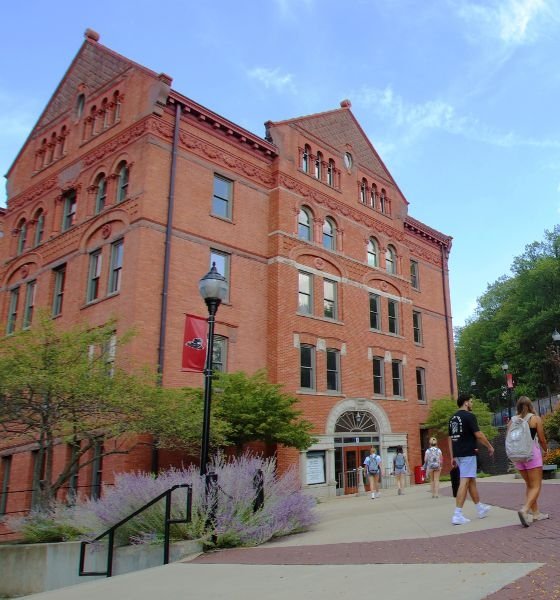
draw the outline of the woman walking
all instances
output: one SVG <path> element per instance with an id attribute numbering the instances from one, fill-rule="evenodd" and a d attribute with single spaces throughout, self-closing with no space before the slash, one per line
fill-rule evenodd
<path id="1" fill-rule="evenodd" d="M 406 458 L 404 454 L 402 446 L 397 446 L 396 450 L 396 454 L 393 460 L 393 472 L 395 476 L 397 485 L 397 494 L 401 496 L 404 492 L 405 482 L 405 476 L 408 471 L 408 463 Z"/>
<path id="2" fill-rule="evenodd" d="M 433 436 L 430 440 L 430 447 L 426 450 L 425 455 L 424 468 L 426 475 L 430 477 L 432 498 L 439 498 L 439 487 L 441 470 L 443 463 L 443 455 L 441 450 L 437 446 L 437 439 Z"/>
<path id="3" fill-rule="evenodd" d="M 528 423 L 533 441 L 533 456 L 528 460 L 514 463 L 514 467 L 518 470 L 526 485 L 526 492 L 525 503 L 518 513 L 519 518 L 523 526 L 527 527 L 534 521 L 546 519 L 550 516 L 540 512 L 538 506 L 538 499 L 542 488 L 543 466 L 543 452 L 547 452 L 547 443 L 541 418 L 535 414 L 531 400 L 525 396 L 521 396 L 518 400 L 516 406 L 516 418 L 526 419 L 530 415 Z M 512 425 L 513 418 L 508 425 L 508 432 Z"/>

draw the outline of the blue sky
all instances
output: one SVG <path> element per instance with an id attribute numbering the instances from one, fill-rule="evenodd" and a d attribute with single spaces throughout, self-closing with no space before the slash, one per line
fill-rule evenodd
<path id="1" fill-rule="evenodd" d="M 450 267 L 454 325 L 462 325 L 489 284 L 508 271 L 513 258 L 558 223 L 560 202 L 560 68 L 560 3 L 549 0 L 431 0 L 254 0 L 170 1 L 160 4 L 146 0 L 96 1 L 88 10 L 69 0 L 4 3 L 0 31 L 0 170 L 5 174 L 81 44 L 87 26 L 101 33 L 101 43 L 149 68 L 172 75 L 174 89 L 263 137 L 265 120 L 280 120 L 337 108 L 341 99 L 351 99 L 353 112 L 410 203 L 409 214 L 454 238 Z M 4 184 L 0 191 L 0 205 L 5 205 Z"/>

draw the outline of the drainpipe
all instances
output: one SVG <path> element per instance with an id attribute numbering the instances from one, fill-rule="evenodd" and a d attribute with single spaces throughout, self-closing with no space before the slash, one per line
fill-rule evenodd
<path id="1" fill-rule="evenodd" d="M 165 240 L 164 267 L 163 278 L 159 341 L 158 350 L 158 366 L 157 371 L 159 376 L 158 385 L 163 385 L 162 381 L 164 370 L 167 315 L 170 263 L 175 189 L 176 168 L 180 126 L 181 110 L 181 105 L 176 103 L 175 121 L 171 157 L 167 220 Z M 157 473 L 158 469 L 158 451 L 155 443 L 152 450 L 152 472 Z"/>
<path id="2" fill-rule="evenodd" d="M 442 285 L 443 289 L 444 311 L 445 319 L 448 350 L 448 360 L 449 376 L 451 395 L 455 397 L 454 373 L 454 369 L 452 361 L 452 342 L 453 338 L 451 328 L 449 312 L 448 308 L 450 301 L 448 289 L 448 279 L 446 276 L 447 270 L 447 262 L 448 254 L 443 244 L 441 245 L 442 266 Z"/>

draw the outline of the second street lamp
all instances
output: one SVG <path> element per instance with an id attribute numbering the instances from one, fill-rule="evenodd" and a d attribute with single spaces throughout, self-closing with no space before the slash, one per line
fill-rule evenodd
<path id="1" fill-rule="evenodd" d="M 508 373 L 509 365 L 505 360 L 502 364 L 502 369 L 504 373 L 505 383 L 506 403 L 507 401 L 508 418 L 511 419 L 511 390 L 509 386 L 508 377 Z"/>
<path id="2" fill-rule="evenodd" d="M 219 306 L 228 296 L 229 287 L 226 278 L 217 271 L 215 263 L 213 263 L 210 271 L 200 280 L 199 285 L 200 293 L 208 308 L 208 331 L 206 360 L 204 372 L 204 406 L 202 440 L 201 446 L 200 467 L 200 474 L 205 475 L 207 471 L 208 457 L 209 453 L 212 377 L 213 373 L 212 366 L 214 336 L 215 316 Z"/>

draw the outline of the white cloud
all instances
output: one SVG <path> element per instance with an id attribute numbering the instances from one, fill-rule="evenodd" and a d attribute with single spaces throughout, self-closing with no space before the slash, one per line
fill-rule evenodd
<path id="1" fill-rule="evenodd" d="M 304 8 L 308 10 L 312 8 L 314 4 L 314 0 L 274 0 L 279 13 L 282 18 L 296 21 L 301 12 L 302 8 Z"/>
<path id="2" fill-rule="evenodd" d="M 539 37 L 540 25 L 547 22 L 555 11 L 554 5 L 548 0 L 494 0 L 481 3 L 462 3 L 458 5 L 457 10 L 458 14 L 466 23 L 474 28 L 470 30 L 469 34 L 478 38 L 482 34 L 501 41 L 505 45 L 519 45 L 534 41 Z"/>
<path id="3" fill-rule="evenodd" d="M 350 96 L 355 99 L 356 104 L 373 111 L 391 125 L 402 130 L 401 139 L 407 143 L 411 143 L 420 136 L 432 132 L 441 131 L 490 145 L 502 147 L 513 147 L 520 146 L 544 148 L 560 148 L 560 140 L 522 138 L 513 132 L 501 132 L 493 130 L 473 117 L 460 115 L 451 104 L 442 100 L 429 100 L 420 104 L 408 103 L 389 86 L 383 89 L 365 87 Z"/>
<path id="4" fill-rule="evenodd" d="M 255 67 L 247 72 L 249 77 L 258 81 L 263 84 L 266 89 L 272 88 L 279 92 L 287 91 L 292 93 L 296 91 L 292 74 L 281 74 L 278 68 L 274 69 L 270 69 L 263 67 Z"/>

